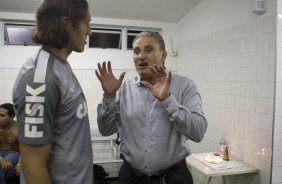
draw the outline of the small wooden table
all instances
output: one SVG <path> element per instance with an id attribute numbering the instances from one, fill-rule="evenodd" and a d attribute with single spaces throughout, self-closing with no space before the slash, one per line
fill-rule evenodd
<path id="1" fill-rule="evenodd" d="M 186 162 L 188 166 L 194 168 L 198 170 L 205 175 L 208 179 L 207 184 L 209 184 L 211 181 L 213 176 L 222 176 L 223 184 L 225 183 L 225 176 L 231 175 L 235 175 L 251 173 L 257 173 L 259 170 L 249 165 L 238 161 L 241 165 L 240 167 L 224 169 L 213 169 L 201 161 L 192 154 L 187 157 L 186 158 Z"/>

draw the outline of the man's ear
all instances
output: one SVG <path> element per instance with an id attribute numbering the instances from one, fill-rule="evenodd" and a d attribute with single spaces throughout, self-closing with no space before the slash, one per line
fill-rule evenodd
<path id="1" fill-rule="evenodd" d="M 164 63 L 166 59 L 167 55 L 167 53 L 168 52 L 164 51 L 162 53 L 162 58 L 163 66 L 166 64 Z"/>
<path id="2" fill-rule="evenodd" d="M 69 32 L 72 25 L 71 22 L 68 17 L 62 17 L 62 21 L 64 26 L 67 32 L 68 31 Z"/>

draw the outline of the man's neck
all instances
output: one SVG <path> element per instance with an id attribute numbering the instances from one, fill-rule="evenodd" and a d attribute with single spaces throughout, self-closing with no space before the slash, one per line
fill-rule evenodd
<path id="1" fill-rule="evenodd" d="M 0 127 L 0 131 L 7 131 L 11 129 L 14 123 L 14 121 L 7 118 L 6 120 L 1 120 Z"/>
<path id="2" fill-rule="evenodd" d="M 49 47 L 44 47 L 45 49 L 53 54 L 62 60 L 67 61 L 68 56 L 71 54 L 71 50 L 70 52 L 67 48 L 57 49 L 59 48 Z"/>

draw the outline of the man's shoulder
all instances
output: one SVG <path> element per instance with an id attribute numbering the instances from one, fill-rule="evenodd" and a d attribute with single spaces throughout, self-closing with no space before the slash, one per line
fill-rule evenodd
<path id="1" fill-rule="evenodd" d="M 186 76 L 182 74 L 176 74 L 178 73 L 174 74 L 173 73 L 172 80 L 173 81 L 180 81 L 192 84 L 193 82 L 193 80 L 187 76 Z"/>

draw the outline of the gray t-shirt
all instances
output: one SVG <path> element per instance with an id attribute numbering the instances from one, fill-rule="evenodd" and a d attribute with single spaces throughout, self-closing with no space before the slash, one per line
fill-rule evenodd
<path id="1" fill-rule="evenodd" d="M 93 184 L 93 159 L 90 129 L 86 100 L 81 87 L 76 78 L 68 62 L 61 60 L 52 54 L 40 48 L 38 53 L 32 57 L 22 66 L 15 83 L 13 93 L 13 100 L 16 112 L 18 125 L 18 136 L 21 144 L 36 145 L 52 144 L 48 162 L 48 170 L 53 184 Z"/>

